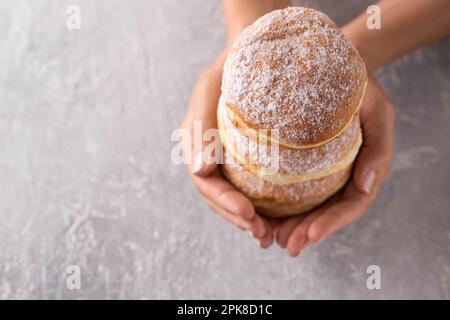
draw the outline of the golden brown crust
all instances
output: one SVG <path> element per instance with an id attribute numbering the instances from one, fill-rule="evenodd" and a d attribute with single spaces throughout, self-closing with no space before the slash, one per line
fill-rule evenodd
<path id="1" fill-rule="evenodd" d="M 327 16 L 312 9 L 298 8 L 289 8 L 268 13 L 243 31 L 231 48 L 225 63 L 222 84 L 222 95 L 219 106 L 218 121 L 220 136 L 225 149 L 225 164 L 221 167 L 227 179 L 253 202 L 257 211 L 271 217 L 285 217 L 306 212 L 320 205 L 345 185 L 351 175 L 352 165 L 362 141 L 358 112 L 363 99 L 367 82 L 367 76 L 364 63 L 354 47 Z M 267 174 L 273 163 L 273 154 L 260 155 L 260 148 L 268 137 L 270 146 L 274 143 L 278 145 L 275 159 L 279 160 L 277 171 Z M 271 133 L 262 133 L 259 129 L 268 129 Z"/>
<path id="2" fill-rule="evenodd" d="M 334 174 L 319 179 L 296 183 L 280 185 L 263 180 L 259 177 L 252 174 L 239 165 L 228 165 L 226 164 L 222 166 L 224 174 L 231 183 L 245 194 L 254 204 L 257 211 L 271 217 L 286 217 L 307 212 L 321 204 L 345 185 L 351 174 L 351 165 L 344 169 Z"/>
<path id="3" fill-rule="evenodd" d="M 263 179 L 280 184 L 285 184 L 306 181 L 320 178 L 337 172 L 349 166 L 354 160 L 357 154 L 362 141 L 359 118 L 360 117 L 356 116 L 349 127 L 340 135 L 331 141 L 318 147 L 306 149 L 292 149 L 281 145 L 276 149 L 271 150 L 271 143 L 265 148 L 261 149 L 261 145 L 252 141 L 247 135 L 247 130 L 238 129 L 233 121 L 229 117 L 229 113 L 224 109 L 220 99 L 218 110 L 218 126 L 221 140 L 227 153 L 238 163 L 244 166 L 247 171 L 259 176 Z M 263 172 L 268 172 L 272 167 L 277 171 L 265 176 Z"/>
<path id="4" fill-rule="evenodd" d="M 364 63 L 354 47 L 327 16 L 312 9 L 298 8 L 289 8 L 270 13 L 262 17 L 242 32 L 231 48 L 225 64 L 222 85 L 222 94 L 226 104 L 237 116 L 242 126 L 257 129 L 279 129 L 279 143 L 292 148 L 306 148 L 320 145 L 329 141 L 342 132 L 351 122 L 357 112 L 363 97 L 367 75 Z"/>

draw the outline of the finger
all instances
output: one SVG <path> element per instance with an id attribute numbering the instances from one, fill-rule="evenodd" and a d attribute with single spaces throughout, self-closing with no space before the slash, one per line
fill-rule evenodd
<path id="1" fill-rule="evenodd" d="M 222 73 L 214 67 L 211 67 L 202 74 L 197 81 L 192 94 L 189 106 L 190 111 L 192 111 L 193 119 L 202 121 L 205 128 L 217 128 L 217 118 L 216 116 L 217 106 L 221 92 L 221 81 Z"/>
<path id="2" fill-rule="evenodd" d="M 264 222 L 264 218 L 263 218 L 257 214 L 255 214 L 251 220 L 247 220 L 251 226 L 250 235 L 254 237 L 255 239 L 264 237 L 264 236 L 268 231 Z"/>
<path id="3" fill-rule="evenodd" d="M 181 141 L 183 149 L 188 158 L 187 165 L 191 174 L 198 176 L 208 176 L 217 168 L 217 164 L 221 163 L 223 154 L 222 153 L 223 148 L 220 139 L 218 130 L 214 128 L 214 124 L 204 126 L 204 121 L 200 120 L 195 120 L 191 110 L 183 122 L 182 127 L 187 130 L 184 137 L 182 136 Z"/>
<path id="4" fill-rule="evenodd" d="M 219 214 L 219 215 L 232 224 L 238 227 L 239 229 L 248 231 L 251 236 L 253 237 L 260 247 L 266 248 L 270 246 L 272 242 L 270 238 L 270 232 L 266 232 L 266 234 L 262 238 L 258 238 L 254 236 L 255 229 L 253 221 L 247 221 L 225 210 L 216 204 L 212 201 L 208 200 L 207 202 L 209 207 Z"/>
<path id="5" fill-rule="evenodd" d="M 263 219 L 265 226 L 266 231 L 264 235 L 260 238 L 257 238 L 258 243 L 260 247 L 265 248 L 267 248 L 271 246 L 273 242 L 274 237 L 273 229 L 271 225 L 267 219 Z"/>
<path id="6" fill-rule="evenodd" d="M 354 184 L 349 184 L 346 189 L 341 199 L 327 208 L 313 221 L 311 223 L 307 231 L 307 236 L 310 242 L 315 243 L 319 242 L 324 238 L 360 218 L 367 210 L 375 198 L 374 194 L 368 195 L 360 192 L 356 188 Z M 382 183 L 378 181 L 376 183 L 378 187 Z"/>
<path id="7" fill-rule="evenodd" d="M 277 241 L 281 248 L 286 248 L 289 238 L 296 227 L 307 217 L 312 214 L 316 211 L 323 209 L 323 207 L 328 206 L 338 200 L 342 193 L 338 192 L 331 198 L 328 201 L 309 213 L 304 213 L 300 215 L 285 219 L 279 226 L 276 233 L 276 237 Z M 311 221 L 310 217 L 306 222 Z"/>
<path id="8" fill-rule="evenodd" d="M 236 216 L 233 214 L 225 210 L 216 204 L 212 201 L 208 200 L 207 202 L 209 207 L 217 213 L 223 218 L 230 223 L 236 226 L 240 229 L 243 230 L 247 230 L 249 229 L 248 222 L 247 222 L 241 218 Z"/>
<path id="9" fill-rule="evenodd" d="M 286 248 L 289 237 L 297 225 L 304 219 L 305 215 L 300 215 L 300 216 L 289 218 L 282 222 L 277 231 L 276 238 L 276 240 L 278 244 L 281 248 Z"/>
<path id="10" fill-rule="evenodd" d="M 246 220 L 251 220 L 255 215 L 254 207 L 250 200 L 241 193 L 236 190 L 229 182 L 225 180 L 218 170 L 217 170 L 208 177 L 198 177 L 194 176 L 193 180 L 198 190 L 207 198 L 226 210 Z"/>
<path id="11" fill-rule="evenodd" d="M 217 130 L 217 117 L 216 113 L 221 90 L 221 72 L 215 67 L 210 67 L 201 75 L 194 88 L 189 106 L 189 114 L 185 122 L 185 126 L 191 134 L 190 140 L 183 144 L 183 148 L 189 148 L 190 159 L 189 164 L 192 174 L 200 176 L 207 176 L 213 172 L 220 160 L 221 154 L 218 150 L 222 148 Z M 207 145 L 214 143 L 217 147 L 210 150 L 206 150 Z"/>
<path id="12" fill-rule="evenodd" d="M 320 208 L 308 214 L 297 224 L 292 232 L 289 237 L 286 245 L 289 255 L 293 257 L 297 257 L 308 243 L 308 236 L 307 232 L 310 224 L 314 219 L 320 215 L 323 209 Z"/>
<path id="13" fill-rule="evenodd" d="M 369 195 L 372 192 L 377 181 L 381 182 L 388 173 L 390 164 L 392 157 L 392 143 L 386 140 L 392 140 L 392 133 L 390 129 L 383 128 L 383 126 L 379 126 L 380 129 L 378 133 L 371 134 L 372 139 L 366 138 L 365 139 L 355 163 L 354 176 L 354 181 L 359 191 Z"/>
<path id="14" fill-rule="evenodd" d="M 390 163 L 392 158 L 394 127 L 394 112 L 393 107 L 376 84 L 370 81 L 368 85 L 368 91 L 370 94 L 365 98 L 364 107 L 361 111 L 361 122 L 363 134 L 363 144 L 357 158 L 354 173 L 354 181 L 359 191 L 368 194 L 372 192 L 376 181 L 382 181 L 388 173 Z"/>
<path id="15" fill-rule="evenodd" d="M 217 162 L 212 159 L 211 155 L 207 154 L 205 154 L 202 150 L 195 155 L 193 162 L 192 170 L 192 174 L 197 176 L 204 177 L 209 176 L 217 167 Z"/>
<path id="16" fill-rule="evenodd" d="M 307 244 L 313 243 L 312 242 L 308 235 L 308 231 L 310 226 L 316 219 L 322 215 L 325 210 L 332 206 L 339 201 L 342 196 L 343 192 L 339 191 L 323 204 L 309 213 L 304 214 L 301 220 L 293 229 L 287 240 L 286 246 L 290 255 L 293 256 L 298 256 Z"/>

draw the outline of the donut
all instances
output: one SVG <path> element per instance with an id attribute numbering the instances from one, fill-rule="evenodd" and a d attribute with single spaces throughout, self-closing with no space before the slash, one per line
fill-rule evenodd
<path id="1" fill-rule="evenodd" d="M 230 48 L 224 66 L 222 81 L 222 90 L 217 113 L 218 126 L 226 160 L 222 167 L 225 177 L 253 202 L 258 212 L 273 217 L 284 217 L 304 213 L 321 204 L 343 187 L 351 175 L 352 166 L 362 143 L 359 114 L 367 83 L 367 72 L 364 62 L 354 46 L 325 14 L 309 8 L 292 7 L 267 13 L 241 32 Z"/>

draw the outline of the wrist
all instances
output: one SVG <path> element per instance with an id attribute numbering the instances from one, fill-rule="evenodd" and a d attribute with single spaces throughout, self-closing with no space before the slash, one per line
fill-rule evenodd
<path id="1" fill-rule="evenodd" d="M 232 45 L 235 40 L 244 28 L 240 28 L 238 29 L 229 30 L 227 34 L 227 37 L 225 51 L 228 51 L 229 47 L 230 49 Z"/>
<path id="2" fill-rule="evenodd" d="M 260 17 L 274 10 L 285 8 L 292 4 L 290 0 L 224 0 L 224 12 L 227 29 L 227 46 L 229 47 L 240 33 L 248 26 Z"/>
<path id="3" fill-rule="evenodd" d="M 371 46 L 371 37 L 368 35 L 363 33 L 359 28 L 355 28 L 352 24 L 350 24 L 343 27 L 342 31 L 346 37 L 350 40 L 364 61 L 366 65 L 367 70 L 370 74 L 377 67 L 376 63 L 370 53 L 371 53 L 370 44 Z"/>
<path id="4" fill-rule="evenodd" d="M 372 30 L 367 28 L 364 19 L 359 17 L 354 20 L 342 28 L 342 31 L 347 38 L 351 41 L 365 62 L 368 72 L 371 73 L 389 61 L 390 49 L 392 45 L 389 45 L 389 41 L 383 33 L 382 35 L 383 30 Z"/>

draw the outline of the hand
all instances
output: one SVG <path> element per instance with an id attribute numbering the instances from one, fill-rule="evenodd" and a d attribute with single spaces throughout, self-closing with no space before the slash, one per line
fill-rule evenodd
<path id="1" fill-rule="evenodd" d="M 307 214 L 297 217 L 290 218 L 283 221 L 277 231 L 277 242 L 282 248 L 286 248 L 291 256 L 298 256 L 305 246 L 311 243 L 316 243 L 359 218 L 364 214 L 376 197 L 384 180 L 388 173 L 392 157 L 395 113 L 393 106 L 375 81 L 370 76 L 365 97 L 360 112 L 360 117 L 363 135 L 363 143 L 356 161 L 352 178 L 343 190 L 323 205 Z"/>
<path id="2" fill-rule="evenodd" d="M 204 196 L 209 206 L 226 220 L 235 225 L 241 229 L 246 230 L 255 238 L 260 246 L 264 248 L 268 247 L 272 244 L 274 236 L 273 225 L 268 219 L 262 217 L 255 212 L 255 209 L 250 200 L 232 186 L 221 174 L 220 169 L 215 161 L 208 161 L 208 163 L 204 163 L 202 151 L 194 154 L 193 138 L 190 143 L 183 142 L 183 147 L 187 154 L 193 155 L 187 169 L 191 174 L 194 183 L 199 192 Z M 191 99 L 188 112 L 182 124 L 182 128 L 189 131 L 193 137 L 193 131 L 194 121 L 201 121 L 202 125 L 202 131 L 213 128 L 217 129 L 217 110 L 218 102 L 221 92 L 221 83 L 223 66 L 226 53 L 222 53 L 214 63 L 205 70 L 198 80 L 194 88 Z"/>

